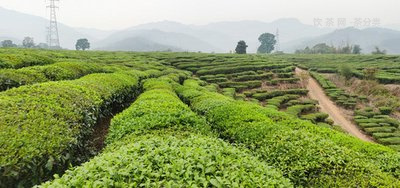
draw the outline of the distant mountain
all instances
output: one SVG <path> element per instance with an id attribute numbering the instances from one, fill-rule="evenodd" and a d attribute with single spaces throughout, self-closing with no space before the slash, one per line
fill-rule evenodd
<path id="1" fill-rule="evenodd" d="M 118 41 L 107 45 L 107 46 L 101 48 L 97 48 L 100 50 L 117 51 L 133 51 L 142 52 L 161 51 L 175 51 L 173 52 L 183 51 L 183 50 L 176 47 L 172 46 L 165 45 L 154 42 L 145 38 L 137 37 L 132 37 L 134 38 L 129 38 Z"/>
<path id="2" fill-rule="evenodd" d="M 48 26 L 49 22 L 47 19 L 40 17 L 22 13 L 6 9 L 0 7 L 0 36 L 3 35 L 8 37 L 13 38 L 19 39 L 19 42 L 23 40 L 24 37 L 28 36 L 33 37 L 36 43 L 46 42 L 46 26 Z M 60 42 L 62 47 L 67 48 L 73 49 L 77 39 L 82 38 L 88 38 L 89 40 L 93 40 L 93 37 L 79 32 L 73 28 L 63 24 L 59 23 L 58 28 L 59 26 Z"/>
<path id="3" fill-rule="evenodd" d="M 87 35 L 94 38 L 97 42 L 97 40 L 102 40 L 108 37 L 118 31 L 112 30 L 103 30 L 92 28 L 73 28 L 80 33 Z"/>
<path id="4" fill-rule="evenodd" d="M 318 43 L 325 43 L 337 46 L 342 46 L 348 43 L 361 45 L 364 53 L 370 53 L 376 45 L 390 53 L 395 53 L 400 54 L 399 44 L 400 38 L 400 25 L 396 24 L 385 26 L 393 29 L 377 28 L 370 28 L 364 29 L 348 28 L 337 30 L 329 28 L 320 28 L 302 23 L 296 19 L 292 18 L 284 18 L 271 22 L 253 21 L 249 20 L 245 21 L 218 22 L 205 25 L 189 25 L 176 22 L 168 21 L 155 22 L 136 26 L 120 31 L 110 31 L 87 28 L 75 28 L 59 23 L 59 29 L 61 44 L 64 48 L 74 49 L 75 41 L 80 38 L 88 38 L 93 49 L 116 50 L 149 51 L 163 51 L 167 50 L 178 51 L 186 51 L 219 52 L 225 53 L 234 50 L 239 40 L 245 40 L 249 47 L 247 52 L 254 53 L 259 45 L 258 36 L 264 32 L 275 33 L 279 30 L 281 46 L 281 50 L 287 52 L 293 52 L 297 49 L 304 49 L 307 45 L 311 47 Z M 46 33 L 47 19 L 40 17 L 5 9 L 0 7 L 0 40 L 11 39 L 16 43 L 20 44 L 23 38 L 27 36 L 34 37 L 36 43 L 45 42 Z"/>
<path id="5" fill-rule="evenodd" d="M 167 32 L 181 33 L 192 36 L 211 44 L 221 50 L 215 52 L 228 52 L 234 49 L 239 40 L 245 40 L 249 46 L 248 52 L 255 52 L 259 45 L 258 38 L 259 35 L 265 32 L 276 33 L 277 29 L 279 29 L 281 42 L 285 42 L 294 40 L 298 40 L 307 37 L 314 37 L 331 32 L 333 29 L 322 29 L 309 25 L 303 24 L 296 19 L 281 19 L 270 23 L 258 21 L 246 21 L 224 22 L 218 22 L 205 25 L 187 25 L 175 22 L 169 21 L 156 22 L 140 25 L 127 29 L 128 31 L 139 30 L 149 30 L 154 29 Z M 292 32 L 294 31 L 302 31 L 300 32 Z M 207 50 L 208 52 L 213 50 Z"/>
<path id="6" fill-rule="evenodd" d="M 388 51 L 388 53 L 395 54 L 400 54 L 400 31 L 382 28 L 376 28 L 358 29 L 350 27 L 351 28 L 340 29 L 328 34 L 317 37 L 307 40 L 298 42 L 298 44 L 292 43 L 292 48 L 301 49 L 307 46 L 311 47 L 319 43 L 325 43 L 329 45 L 340 46 L 345 46 L 347 43 L 352 45 L 356 44 L 360 45 L 363 49 L 362 53 L 368 53 L 372 52 L 377 45 L 380 49 L 384 49 Z"/>
<path id="7" fill-rule="evenodd" d="M 170 47 L 174 49 L 181 49 L 181 51 L 190 51 L 195 52 L 200 51 L 207 52 L 216 51 L 220 51 L 219 49 L 210 44 L 195 37 L 185 34 L 181 33 L 167 32 L 153 29 L 151 30 L 127 30 L 115 33 L 109 37 L 104 40 L 94 43 L 95 48 L 102 49 L 119 49 L 128 50 L 130 45 L 126 45 L 126 42 L 121 42 L 128 39 L 130 39 L 136 41 L 140 38 L 140 41 L 143 45 L 145 41 L 150 42 L 147 46 L 151 46 L 155 44 Z M 118 46 L 118 44 L 123 44 L 123 46 Z M 154 52 L 156 50 L 149 50 Z"/>

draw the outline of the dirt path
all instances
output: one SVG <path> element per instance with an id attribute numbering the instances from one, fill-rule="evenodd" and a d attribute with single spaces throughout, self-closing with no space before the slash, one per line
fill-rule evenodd
<path id="1" fill-rule="evenodd" d="M 362 140 L 370 142 L 374 142 L 373 139 L 361 132 L 356 125 L 354 125 L 351 121 L 347 119 L 345 114 L 342 112 L 345 110 L 343 110 L 339 107 L 332 101 L 330 99 L 324 92 L 323 88 L 319 85 L 317 81 L 311 77 L 310 78 L 307 84 L 307 88 L 309 91 L 309 96 L 311 99 L 319 101 L 319 105 L 321 109 L 322 112 L 329 114 L 330 118 L 335 122 L 335 125 L 342 127 L 342 129 L 354 136 Z M 296 68 L 296 74 L 298 75 L 302 73 L 307 73 L 307 71 L 302 70 L 298 68 Z"/>

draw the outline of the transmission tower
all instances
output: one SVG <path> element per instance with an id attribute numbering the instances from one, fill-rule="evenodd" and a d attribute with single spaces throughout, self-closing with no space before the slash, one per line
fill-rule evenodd
<path id="1" fill-rule="evenodd" d="M 48 33 L 47 36 L 47 41 L 49 48 L 59 48 L 60 46 L 58 28 L 58 26 L 56 14 L 56 9 L 58 9 L 58 6 L 56 6 L 56 2 L 59 2 L 59 0 L 48 0 L 47 10 L 48 8 L 50 12 L 50 22 L 48 27 L 47 28 Z"/>
<path id="2" fill-rule="evenodd" d="M 281 50 L 280 41 L 280 36 L 279 29 L 277 29 L 275 37 L 276 39 L 275 51 L 278 52 L 282 51 Z"/>

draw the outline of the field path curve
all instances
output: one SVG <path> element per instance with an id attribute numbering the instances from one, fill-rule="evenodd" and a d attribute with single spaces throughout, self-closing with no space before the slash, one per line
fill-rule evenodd
<path id="1" fill-rule="evenodd" d="M 310 76 L 310 77 L 307 84 L 307 88 L 309 91 L 309 96 L 311 99 L 319 101 L 319 105 L 321 109 L 322 112 L 329 114 L 329 116 L 335 123 L 335 125 L 337 125 L 350 134 L 362 140 L 369 142 L 374 142 L 374 140 L 359 130 L 359 129 L 356 125 L 346 118 L 346 115 L 342 112 L 344 111 L 334 103 L 325 93 L 323 89 L 315 79 Z M 296 68 L 296 74 L 299 75 L 302 73 L 308 73 L 308 72 L 299 68 Z"/>

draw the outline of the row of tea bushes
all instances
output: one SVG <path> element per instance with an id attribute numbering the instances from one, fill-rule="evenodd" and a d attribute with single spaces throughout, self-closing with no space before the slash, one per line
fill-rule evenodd
<path id="1" fill-rule="evenodd" d="M 363 110 L 359 110 L 355 111 L 355 122 L 367 133 L 372 136 L 380 143 L 388 146 L 400 151 L 400 121 L 389 116 L 383 114 L 388 114 L 387 109 L 382 107 L 382 111 L 373 111 L 373 109 L 367 108 Z"/>
<path id="2" fill-rule="evenodd" d="M 112 72 L 99 64 L 78 62 L 62 62 L 44 66 L 33 66 L 20 69 L 0 69 L 0 91 L 4 91 L 11 88 L 38 83 L 53 81 L 69 80 L 78 78 L 89 74 L 96 73 L 101 73 Z"/>
<path id="3" fill-rule="evenodd" d="M 317 80 L 317 81 L 325 91 L 326 94 L 337 104 L 345 108 L 350 109 L 354 109 L 356 106 L 358 101 L 364 100 L 368 100 L 367 99 L 366 97 L 359 97 L 355 95 L 351 95 L 346 93 L 344 90 L 337 88 L 337 87 L 334 83 L 327 79 L 323 76 L 317 73 L 313 72 L 311 72 L 311 76 Z"/>
<path id="4" fill-rule="evenodd" d="M 73 81 L 52 82 L 21 87 L 8 90 L 0 93 L 0 146 L 0 187 L 7 187 L 30 186 L 45 180 L 54 173 L 61 173 L 68 167 L 70 163 L 74 164 L 85 160 L 91 154 L 87 152 L 87 141 L 85 137 L 91 134 L 92 130 L 99 118 L 108 115 L 114 107 L 122 108 L 140 92 L 140 79 L 150 76 L 145 73 L 136 71 L 108 74 L 92 74 Z"/>
<path id="5" fill-rule="evenodd" d="M 243 144 L 247 146 L 264 161 L 283 171 L 285 177 L 289 178 L 296 186 L 319 187 L 399 187 L 400 168 L 399 164 L 400 154 L 386 147 L 361 141 L 352 137 L 336 131 L 316 126 L 309 122 L 296 119 L 280 112 L 244 102 L 239 102 L 219 94 L 210 92 L 196 85 L 196 81 L 188 80 L 183 87 L 178 87 L 177 90 L 182 99 L 188 103 L 194 111 L 204 115 L 215 130 L 219 132 L 221 138 L 237 143 Z"/>
<path id="6" fill-rule="evenodd" d="M 290 89 L 288 90 L 283 90 L 267 91 L 263 91 L 247 92 L 244 94 L 248 97 L 251 97 L 257 99 L 261 101 L 268 99 L 269 99 L 280 96 L 289 95 L 299 95 L 303 96 L 308 94 L 308 90 L 304 89 Z"/>
<path id="7" fill-rule="evenodd" d="M 247 149 L 240 147 L 235 147 L 219 139 L 187 131 L 193 129 L 202 130 L 205 134 L 210 131 L 205 121 L 194 113 L 177 97 L 172 88 L 172 82 L 167 79 L 155 79 L 144 82 L 145 92 L 126 110 L 113 119 L 108 137 L 108 142 L 113 144 L 108 145 L 103 153 L 81 166 L 68 171 L 61 177 L 56 176 L 55 180 L 44 184 L 40 187 L 176 187 L 292 187 L 291 183 L 278 172 L 251 155 Z"/>
<path id="8" fill-rule="evenodd" d="M 46 65 L 51 64 L 56 62 L 54 60 L 43 55 L 39 55 L 36 53 L 21 53 L 23 52 L 18 53 L 12 52 L 14 53 L 10 53 L 7 51 L 0 50 L 0 69 L 6 68 L 10 68 L 15 69 L 26 67 L 38 65 Z"/>

